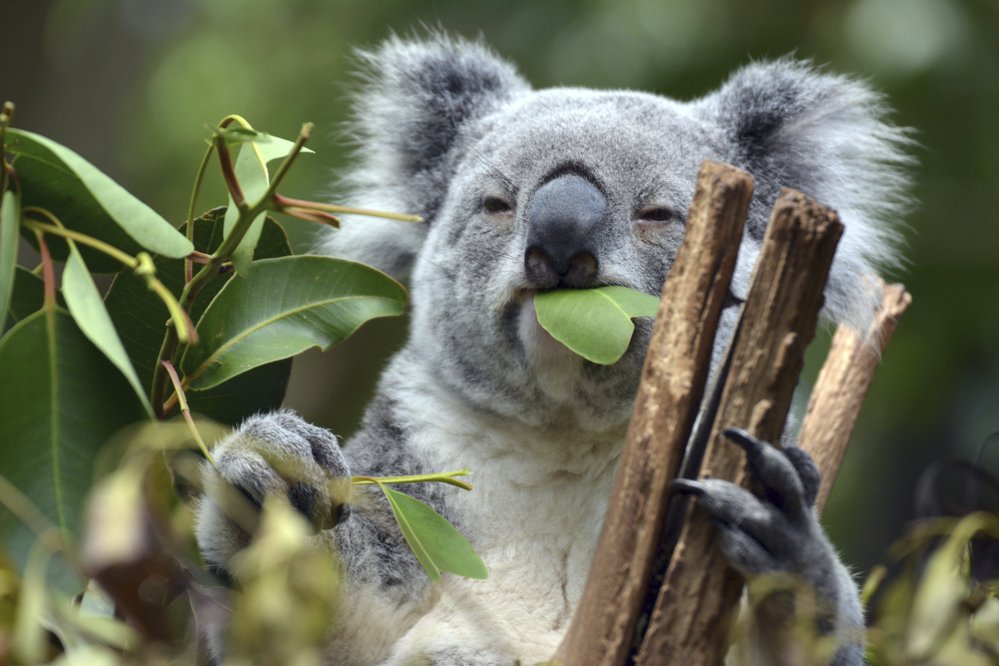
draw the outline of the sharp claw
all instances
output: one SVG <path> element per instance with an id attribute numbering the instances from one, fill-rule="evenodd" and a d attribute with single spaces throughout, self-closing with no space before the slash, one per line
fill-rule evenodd
<path id="1" fill-rule="evenodd" d="M 673 480 L 670 484 L 669 489 L 669 494 L 687 494 L 697 496 L 705 495 L 705 490 L 702 484 L 691 480 L 678 478 Z"/>
<path id="2" fill-rule="evenodd" d="M 723 435 L 735 444 L 747 451 L 747 453 L 754 453 L 761 450 L 767 444 L 740 428 L 728 428 L 723 431 Z"/>

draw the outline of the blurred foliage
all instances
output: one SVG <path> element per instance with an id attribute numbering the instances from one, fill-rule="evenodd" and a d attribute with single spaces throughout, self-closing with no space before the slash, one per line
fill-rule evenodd
<path id="1" fill-rule="evenodd" d="M 865 569 L 878 560 L 911 512 L 911 492 L 920 471 L 937 458 L 968 453 L 999 424 L 999 232 L 999 122 L 999 6 L 992 0 L 762 0 L 750 3 L 733 0 L 486 0 L 474 3 L 457 0 L 254 0 L 7 0 L 0 29 L 6 52 L 17 59 L 19 71 L 0 70 L 0 97 L 16 100 L 27 125 L 85 154 L 172 221 L 180 219 L 206 125 L 236 108 L 278 133 L 292 134 L 301 119 L 314 120 L 336 149 L 318 151 L 322 168 L 289 178 L 288 191 L 311 195 L 328 192 L 333 172 L 346 164 L 345 140 L 337 127 L 347 116 L 351 49 L 375 44 L 393 30 L 403 34 L 429 26 L 484 38 L 538 86 L 569 85 L 638 88 L 679 97 L 704 95 L 746 60 L 792 53 L 868 79 L 887 94 L 899 124 L 915 127 L 921 145 L 905 270 L 888 278 L 905 281 L 915 300 L 887 351 L 826 514 L 833 538 L 850 561 Z M 388 352 L 403 336 L 394 323 L 378 325 L 325 358 L 309 353 L 293 374 L 289 403 L 309 418 L 349 435 Z M 309 232 L 300 227 L 291 234 L 299 247 L 309 244 Z"/>

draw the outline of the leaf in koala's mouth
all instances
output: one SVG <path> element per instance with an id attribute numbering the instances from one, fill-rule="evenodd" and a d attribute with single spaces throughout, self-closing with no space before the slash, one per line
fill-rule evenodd
<path id="1" fill-rule="evenodd" d="M 617 286 L 606 286 L 592 289 L 570 289 L 536 293 L 534 299 L 535 309 L 539 324 L 554 338 L 577 354 L 594 363 L 608 365 L 617 362 L 626 352 L 634 330 L 633 317 L 653 317 L 657 313 L 659 301 L 657 297 L 627 287 Z"/>

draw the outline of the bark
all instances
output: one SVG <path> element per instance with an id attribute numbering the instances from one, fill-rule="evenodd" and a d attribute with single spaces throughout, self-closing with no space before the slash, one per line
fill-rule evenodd
<path id="1" fill-rule="evenodd" d="M 901 284 L 884 286 L 881 306 L 869 328 L 862 336 L 850 327 L 840 326 L 835 333 L 828 355 L 814 386 L 800 433 L 798 444 L 813 457 L 821 472 L 821 484 L 816 503 L 817 510 L 821 511 L 825 504 L 846 450 L 853 429 L 882 354 L 894 331 L 898 320 L 911 302 L 911 296 Z"/>
<path id="2" fill-rule="evenodd" d="M 765 441 L 779 442 L 803 362 L 804 349 L 813 338 L 829 268 L 843 228 L 835 212 L 794 191 L 784 190 L 775 204 L 733 347 L 732 365 L 706 452 L 702 475 L 731 480 L 746 485 L 747 478 L 741 450 L 722 439 L 721 431 L 729 427 L 741 427 Z M 658 597 L 636 663 L 641 664 L 721 665 L 729 645 L 729 631 L 742 587 L 742 579 L 728 567 L 717 543 L 717 534 L 707 518 L 696 510 L 690 511 Z M 624 560 L 603 565 L 624 567 Z"/>
<path id="3" fill-rule="evenodd" d="M 753 187 L 750 175 L 726 165 L 708 162 L 702 166 L 687 225 L 686 237 L 665 284 L 630 428 L 589 578 L 568 631 L 554 658 L 558 662 L 575 666 L 623 664 L 629 655 L 665 513 L 668 484 L 677 472 L 703 394 L 715 332 L 735 263 Z"/>

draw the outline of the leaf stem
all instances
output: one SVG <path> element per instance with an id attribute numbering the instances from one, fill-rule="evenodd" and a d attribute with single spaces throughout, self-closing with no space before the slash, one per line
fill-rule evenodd
<path id="1" fill-rule="evenodd" d="M 309 121 L 303 124 L 292 148 L 279 165 L 270 180 L 269 186 L 263 197 L 265 201 L 271 200 L 276 192 L 278 186 L 287 174 L 291 166 L 300 153 L 305 144 L 309 139 L 314 128 L 314 124 Z"/>
<path id="2" fill-rule="evenodd" d="M 174 387 L 175 393 L 179 402 L 181 411 L 189 429 L 207 460 L 214 466 L 214 460 L 195 424 L 188 405 L 184 391 L 177 373 L 172 363 L 168 360 L 162 360 L 160 363 L 165 369 Z"/>
<path id="3" fill-rule="evenodd" d="M 180 329 L 178 335 L 184 342 L 196 340 L 197 334 L 189 316 L 172 293 L 155 275 L 155 268 L 150 259 L 142 261 L 143 255 L 148 258 L 147 254 L 143 253 L 138 257 L 134 257 L 96 238 L 65 228 L 59 220 L 48 211 L 40 208 L 30 207 L 24 209 L 23 214 L 42 216 L 53 224 L 47 224 L 33 220 L 25 219 L 23 224 L 37 233 L 46 233 L 62 237 L 93 248 L 110 256 L 129 268 L 146 281 L 147 285 L 162 301 L 170 314 L 172 321 L 179 322 Z"/>
<path id="4" fill-rule="evenodd" d="M 226 142 L 222 134 L 217 132 L 213 135 L 212 140 L 213 146 L 218 155 L 219 162 L 225 184 L 228 191 L 234 203 L 241 213 L 246 209 L 247 205 L 235 172 L 234 164 Z"/>
<path id="5" fill-rule="evenodd" d="M 29 228 L 76 241 L 99 251 L 113 258 L 129 268 L 134 269 L 138 266 L 138 260 L 134 257 L 105 242 L 95 238 L 66 228 L 57 217 L 47 210 L 36 207 L 25 207 L 22 212 L 25 215 L 34 215 L 48 220 L 50 224 L 37 221 L 27 221 L 26 223 Z"/>
<path id="6" fill-rule="evenodd" d="M 294 161 L 298 156 L 311 134 L 312 124 L 306 123 L 300 132 L 293 147 L 278 167 L 265 192 L 255 204 L 248 206 L 244 201 L 242 206 L 237 202 L 240 214 L 230 233 L 226 237 L 214 254 L 217 260 L 224 261 L 229 260 L 255 219 L 263 212 L 279 209 L 274 202 L 276 190 Z"/>
<path id="7" fill-rule="evenodd" d="M 7 179 L 7 173 L 5 157 L 5 135 L 7 127 L 12 123 L 15 112 L 15 106 L 11 101 L 5 101 L 0 112 L 0 196 L 6 191 Z"/>
<path id="8" fill-rule="evenodd" d="M 186 231 L 187 238 L 193 245 L 194 241 L 194 218 L 198 196 L 199 196 L 206 170 L 211 158 L 214 147 L 210 144 L 204 154 L 198 169 L 193 187 L 188 209 Z M 193 264 L 190 257 L 185 259 L 184 273 L 185 275 L 185 284 L 191 280 L 193 273 Z"/>
<path id="9" fill-rule="evenodd" d="M 236 114 L 229 114 L 222 119 L 218 124 L 218 128 L 224 129 L 234 122 L 240 125 L 245 129 L 255 131 L 251 125 L 243 116 Z"/>
<path id="10" fill-rule="evenodd" d="M 466 482 L 457 478 L 457 477 L 470 475 L 470 471 L 466 468 L 457 471 L 412 475 L 385 477 L 355 476 L 351 477 L 351 483 L 355 485 L 369 485 L 402 484 L 432 482 L 440 482 L 467 490 L 472 490 L 472 486 Z"/>
<path id="11" fill-rule="evenodd" d="M 55 277 L 53 264 L 49 250 L 42 231 L 34 229 L 39 247 L 39 251 L 41 259 L 44 288 L 44 305 L 46 309 L 51 311 L 56 306 L 56 298 Z"/>
<path id="12" fill-rule="evenodd" d="M 29 498 L 6 478 L 0 474 L 0 505 L 31 531 L 50 552 L 65 552 L 70 558 L 73 554 L 65 546 L 61 532 Z"/>
<path id="13" fill-rule="evenodd" d="M 416 215 L 379 211 L 311 201 L 275 195 L 275 202 L 280 206 L 276 210 L 280 211 L 286 207 L 302 208 L 337 213 L 378 217 L 412 223 L 420 223 L 424 221 L 422 217 Z"/>

